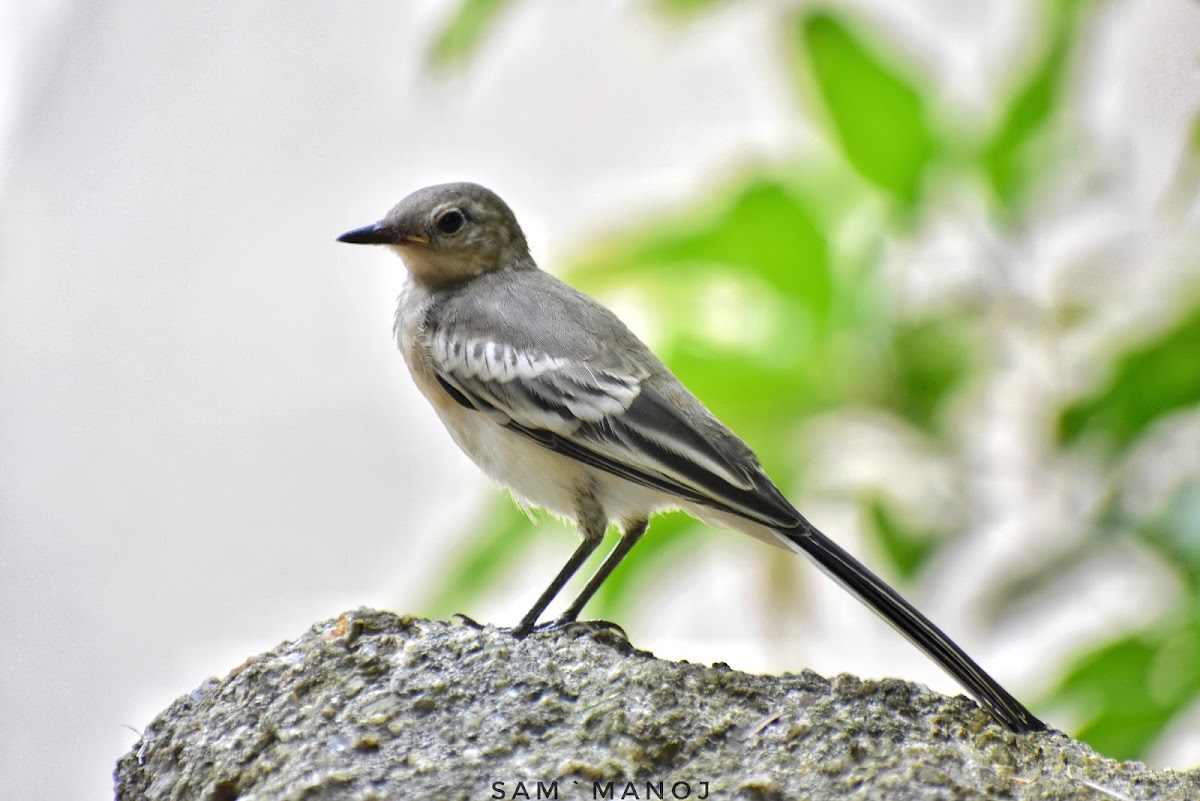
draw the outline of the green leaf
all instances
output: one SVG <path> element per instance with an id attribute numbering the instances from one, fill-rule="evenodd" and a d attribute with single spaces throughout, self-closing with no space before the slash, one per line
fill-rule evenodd
<path id="1" fill-rule="evenodd" d="M 912 579 L 935 551 L 941 537 L 933 532 L 922 531 L 904 522 L 898 514 L 892 510 L 882 498 L 876 497 L 866 502 L 867 511 L 880 543 L 890 562 L 904 579 Z"/>
<path id="2" fill-rule="evenodd" d="M 1168 718 L 1151 697 L 1146 679 L 1157 651 L 1153 644 L 1139 638 L 1130 637 L 1113 643 L 1086 657 L 1068 674 L 1056 692 L 1057 696 L 1069 702 L 1073 701 L 1094 710 L 1093 718 L 1075 734 L 1107 756 L 1118 759 L 1134 758 L 1166 724 Z"/>
<path id="3" fill-rule="evenodd" d="M 510 4 L 511 0 L 464 0 L 455 14 L 443 28 L 436 38 L 431 52 L 430 59 L 434 65 L 443 68 L 462 64 L 475 52 L 484 37 L 494 25 L 500 11 Z"/>
<path id="4" fill-rule="evenodd" d="M 1187 583 L 1192 595 L 1200 601 L 1200 478 L 1194 477 L 1173 492 L 1162 510 L 1151 520 L 1141 525 L 1139 531 L 1145 544 L 1154 549 L 1166 564 L 1171 565 Z"/>
<path id="5" fill-rule="evenodd" d="M 1010 212 L 1018 205 L 1038 178 L 1047 170 L 1051 157 L 1045 146 L 1045 138 L 1061 104 L 1071 55 L 1084 2 L 1080 0 L 1054 0 L 1046 8 L 1046 44 L 1030 70 L 1018 84 L 996 130 L 990 137 L 981 154 L 982 167 L 996 197 Z"/>
<path id="6" fill-rule="evenodd" d="M 1189 705 L 1200 689 L 1200 632 L 1194 620 L 1188 622 L 1159 637 L 1133 636 L 1123 638 L 1083 657 L 1063 680 L 1055 692 L 1055 697 L 1078 706 L 1090 714 L 1090 719 L 1076 734 L 1106 756 L 1117 759 L 1136 759 L 1164 731 L 1172 719 Z"/>
<path id="7" fill-rule="evenodd" d="M 656 4 L 661 12 L 682 17 L 691 16 L 718 4 L 724 0 L 656 0 Z"/>
<path id="8" fill-rule="evenodd" d="M 676 221 L 658 220 L 645 231 L 632 236 L 620 246 L 602 249 L 568 270 L 575 283 L 588 291 L 603 291 L 605 287 L 637 285 L 645 287 L 657 285 L 666 300 L 680 297 L 706 271 L 715 271 L 735 279 L 757 277 L 779 292 L 786 302 L 802 306 L 818 329 L 823 329 L 828 320 L 833 294 L 833 276 L 826 231 L 814 208 L 792 188 L 775 178 L 755 177 L 724 195 L 715 212 L 708 208 L 695 209 Z M 684 313 L 695 316 L 690 303 Z"/>
<path id="9" fill-rule="evenodd" d="M 981 360 L 973 345 L 968 321 L 960 318 L 942 317 L 941 318 L 898 322 L 893 334 L 892 349 L 895 379 L 889 388 L 888 404 L 911 422 L 926 431 L 932 432 L 943 404 L 971 377 Z"/>
<path id="10" fill-rule="evenodd" d="M 1063 411 L 1059 420 L 1059 438 L 1061 443 L 1072 443 L 1084 434 L 1101 434 L 1121 451 L 1163 415 L 1200 404 L 1200 307 L 1177 325 L 1153 340 L 1129 352 L 1118 360 L 1109 384 L 1096 395 L 1073 404 Z"/>
<path id="11" fill-rule="evenodd" d="M 869 46 L 832 13 L 820 12 L 815 14 L 798 16 L 796 22 L 798 49 L 805 54 L 821 100 L 829 114 L 839 146 L 846 158 L 863 177 L 910 208 L 918 204 L 924 180 L 939 146 L 920 87 L 904 73 L 910 71 L 893 64 L 894 59 L 886 57 Z"/>

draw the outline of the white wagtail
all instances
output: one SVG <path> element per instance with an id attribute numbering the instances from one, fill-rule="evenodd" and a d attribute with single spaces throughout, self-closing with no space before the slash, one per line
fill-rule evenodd
<path id="1" fill-rule="evenodd" d="M 553 627 L 574 622 L 589 599 L 646 531 L 650 515 L 664 509 L 681 509 L 704 522 L 805 554 L 944 668 L 1008 728 L 1017 732 L 1041 730 L 1046 726 L 977 665 L 963 650 L 880 578 L 809 523 L 770 481 L 750 448 L 714 416 L 608 308 L 536 267 L 514 213 L 494 192 L 469 182 L 421 188 L 401 201 L 380 222 L 342 234 L 340 242 L 389 246 L 403 259 L 409 273 L 395 316 L 394 332 L 410 372 L 460 448 L 493 479 L 526 501 L 575 520 L 582 542 L 513 632 L 522 637 L 534 630 L 544 610 L 600 544 L 610 521 L 620 526 L 621 539 Z"/>

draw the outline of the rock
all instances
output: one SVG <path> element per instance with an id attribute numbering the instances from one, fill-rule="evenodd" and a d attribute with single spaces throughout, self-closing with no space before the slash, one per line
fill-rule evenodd
<path id="1" fill-rule="evenodd" d="M 606 629 L 534 634 L 522 642 L 495 628 L 422 620 L 362 609 L 321 624 L 177 700 L 150 724 L 135 749 L 118 761 L 116 799 L 235 801 L 355 799 L 685 799 L 959 799 L 963 798 L 1200 799 L 1200 774 L 1151 770 L 1138 763 L 1116 763 L 1058 732 L 1014 736 L 965 697 L 948 698 L 899 680 L 865 681 L 844 675 L 830 680 L 809 672 L 781 677 L 748 675 L 731 669 L 662 661 L 629 645 L 616 631 Z"/>

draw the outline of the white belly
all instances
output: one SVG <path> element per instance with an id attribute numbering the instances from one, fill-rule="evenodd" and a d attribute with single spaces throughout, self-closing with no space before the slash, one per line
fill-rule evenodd
<path id="1" fill-rule="evenodd" d="M 576 518 L 576 506 L 581 493 L 590 492 L 601 505 L 609 521 L 622 523 L 645 519 L 656 511 L 675 506 L 673 499 L 662 492 L 638 485 L 563 456 L 495 423 L 484 414 L 455 405 L 456 409 L 442 409 L 435 404 L 444 423 L 458 446 L 494 481 L 510 490 L 519 500 L 571 519 Z"/>

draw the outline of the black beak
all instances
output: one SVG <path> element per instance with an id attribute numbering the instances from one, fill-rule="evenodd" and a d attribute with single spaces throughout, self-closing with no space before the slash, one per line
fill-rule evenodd
<path id="1" fill-rule="evenodd" d="M 373 245 L 388 244 L 393 245 L 414 244 L 427 245 L 430 241 L 429 237 L 423 235 L 402 233 L 386 225 L 382 221 L 367 226 L 347 232 L 338 237 L 336 241 L 354 244 L 366 244 Z"/>
<path id="2" fill-rule="evenodd" d="M 395 244 L 400 238 L 395 231 L 381 223 L 377 222 L 345 233 L 338 237 L 337 241 L 346 243 L 375 245 L 384 244 Z"/>

